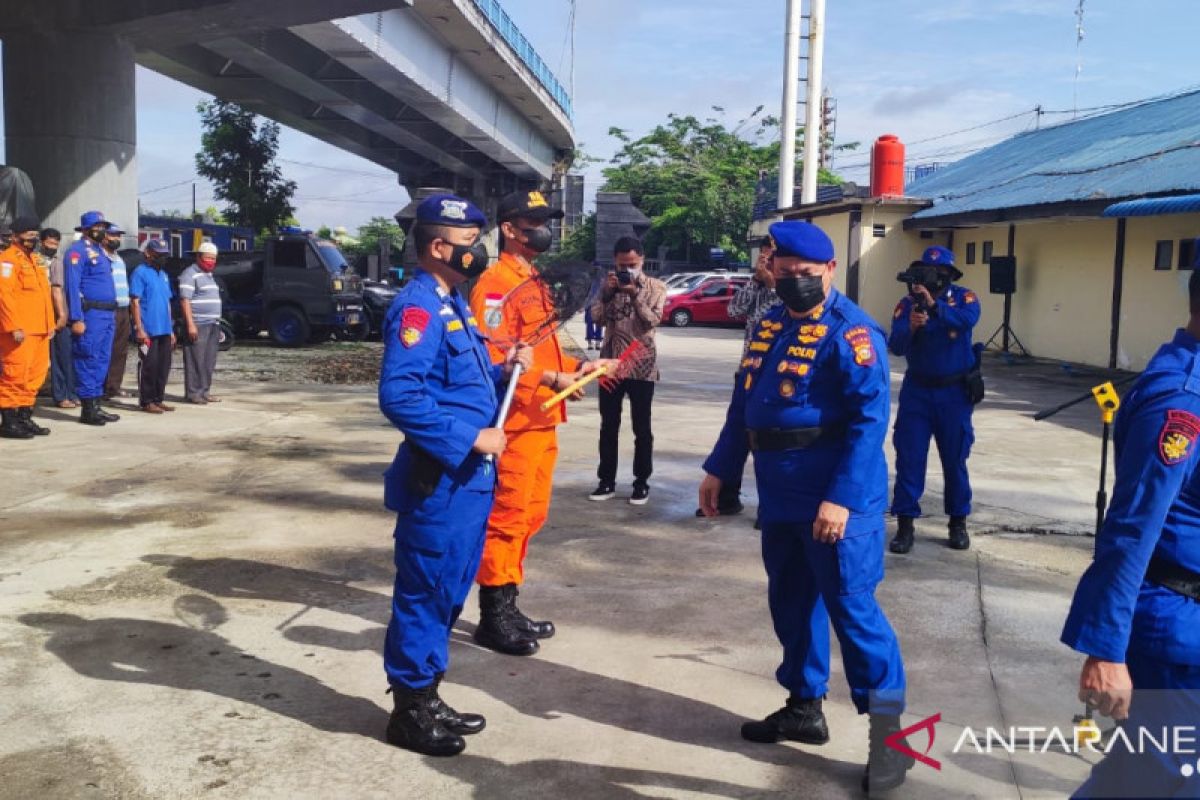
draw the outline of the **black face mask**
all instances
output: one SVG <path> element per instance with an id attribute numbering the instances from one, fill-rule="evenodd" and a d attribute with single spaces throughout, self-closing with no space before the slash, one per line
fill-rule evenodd
<path id="1" fill-rule="evenodd" d="M 548 227 L 538 227 L 536 228 L 526 228 L 520 229 L 521 233 L 526 236 L 527 240 L 524 245 L 531 250 L 538 253 L 544 253 L 549 249 L 552 243 L 552 233 Z"/>
<path id="2" fill-rule="evenodd" d="M 775 292 L 788 309 L 797 313 L 807 313 L 822 303 L 825 299 L 825 292 L 822 276 L 788 276 L 781 278 L 777 278 L 775 282 Z"/>
<path id="3" fill-rule="evenodd" d="M 481 242 L 469 246 L 444 242 L 452 246 L 453 252 L 447 266 L 469 280 L 483 273 L 488 266 L 489 256 L 486 246 Z"/>
<path id="4" fill-rule="evenodd" d="M 103 244 L 107 235 L 106 230 L 97 228 L 98 229 L 90 229 L 85 232 L 86 237 L 99 244 Z"/>
<path id="5" fill-rule="evenodd" d="M 58 251 L 58 248 L 41 247 L 42 254 L 48 258 L 52 258 L 55 257 Z"/>

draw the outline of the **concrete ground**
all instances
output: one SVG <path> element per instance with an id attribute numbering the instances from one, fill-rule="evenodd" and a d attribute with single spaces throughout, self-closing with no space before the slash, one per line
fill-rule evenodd
<path id="1" fill-rule="evenodd" d="M 453 664 L 443 695 L 460 709 L 486 713 L 489 726 L 458 759 L 432 759 L 391 748 L 381 741 L 389 706 L 379 652 L 389 608 L 392 518 L 381 506 L 381 475 L 400 438 L 377 411 L 373 387 L 270 383 L 222 372 L 215 388 L 227 402 L 159 417 L 134 413 L 102 430 L 77 425 L 74 412 L 39 411 L 54 434 L 44 441 L 0 443 L 0 798 L 378 797 L 383 798 L 854 797 L 866 751 L 866 721 L 853 713 L 835 648 L 828 712 L 833 739 L 826 747 L 752 745 L 738 738 L 739 724 L 778 708 L 786 694 L 772 678 L 780 654 L 768 620 L 754 513 L 712 521 L 693 518 L 699 466 L 720 425 L 742 338 L 734 329 L 665 329 L 660 337 L 663 378 L 655 404 L 656 466 L 649 506 L 591 502 L 598 426 L 594 397 L 575 406 L 564 429 L 551 522 L 532 545 L 522 607 L 556 622 L 560 633 L 535 658 L 506 658 L 478 648 L 469 639 L 478 610 L 472 597 L 452 643 Z M 1099 417 L 1090 403 L 1038 424 L 1029 412 L 1070 398 L 1097 380 L 1052 366 L 989 364 L 990 395 L 976 415 L 978 441 L 972 463 L 977 503 L 970 552 L 945 548 L 939 478 L 932 474 L 916 550 L 908 557 L 887 556 L 888 576 L 879 594 L 902 643 L 910 685 L 909 724 L 940 713 L 929 754 L 942 768 L 917 765 L 896 797 L 1060 798 L 1081 782 L 1089 762 L 1063 753 L 951 752 L 964 727 L 1070 726 L 1080 658 L 1056 642 L 1076 578 L 1089 559 L 1099 447 Z M 630 435 L 622 440 L 622 494 L 629 490 Z M 926 734 L 911 739 L 924 752 Z"/>

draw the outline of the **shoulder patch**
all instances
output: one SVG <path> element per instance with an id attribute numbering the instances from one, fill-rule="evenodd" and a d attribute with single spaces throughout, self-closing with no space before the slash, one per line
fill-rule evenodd
<path id="1" fill-rule="evenodd" d="M 411 348 L 420 342 L 431 318 L 430 314 L 426 309 L 416 306 L 411 306 L 404 309 L 402 316 L 399 337 L 402 344 L 407 348 Z"/>
<path id="2" fill-rule="evenodd" d="M 963 299 L 964 304 L 970 304 L 978 302 L 978 298 L 974 292 L 968 290 L 965 293 Z"/>
<path id="3" fill-rule="evenodd" d="M 13 266 L 10 262 L 0 263 L 0 278 L 10 278 L 13 272 Z"/>
<path id="4" fill-rule="evenodd" d="M 861 366 L 870 366 L 876 363 L 877 359 L 874 346 L 871 339 L 870 329 L 866 326 L 861 325 L 850 328 L 843 335 L 844 339 L 849 343 L 853 351 L 855 363 Z"/>
<path id="5" fill-rule="evenodd" d="M 81 259 L 81 257 L 78 251 L 72 251 L 69 260 L 72 265 L 78 265 Z"/>
<path id="6" fill-rule="evenodd" d="M 1192 449 L 1200 432 L 1200 418 L 1189 412 L 1178 410 L 1169 410 L 1158 440 L 1158 449 L 1159 457 L 1165 465 L 1172 466 L 1182 463 L 1191 455 Z"/>
<path id="7" fill-rule="evenodd" d="M 897 319 L 901 318 L 905 312 L 905 301 L 901 300 L 896 306 L 893 317 Z"/>

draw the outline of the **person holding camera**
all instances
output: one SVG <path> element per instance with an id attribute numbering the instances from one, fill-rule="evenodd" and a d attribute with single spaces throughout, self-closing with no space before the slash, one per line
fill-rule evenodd
<path id="1" fill-rule="evenodd" d="M 921 516 L 920 499 L 923 494 L 930 437 L 936 441 L 944 477 L 944 509 L 948 517 L 949 547 L 960 551 L 970 548 L 966 522 L 972 506 L 967 462 L 974 439 L 972 420 L 973 404 L 979 400 L 979 349 L 972 345 L 972 331 L 980 316 L 980 304 L 974 292 L 953 283 L 964 276 L 955 266 L 953 251 L 933 245 L 897 279 L 908 284 L 910 293 L 896 305 L 888 345 L 893 354 L 906 357 L 908 366 L 900 392 L 893 440 L 896 456 L 896 478 L 891 512 L 898 520 L 898 530 L 889 547 L 892 553 L 907 554 L 914 545 L 914 519 Z"/>
<path id="2" fill-rule="evenodd" d="M 605 284 L 592 308 L 592 316 L 604 326 L 604 338 L 600 354 L 602 359 L 618 358 L 633 341 L 639 341 L 651 352 L 651 357 L 638 364 L 631 375 L 610 389 L 602 385 L 599 392 L 601 423 L 599 450 L 598 486 L 588 498 L 594 501 L 608 500 L 615 495 L 619 434 L 624 396 L 629 396 L 633 431 L 635 436 L 634 481 L 629 504 L 642 505 L 648 502 L 649 490 L 648 481 L 653 469 L 653 436 L 651 422 L 651 408 L 655 385 L 659 377 L 655 344 L 655 330 L 661 321 L 667 290 L 664 283 L 643 273 L 644 249 L 640 240 L 630 235 L 618 239 L 614 246 L 614 272 L 609 272 Z"/>

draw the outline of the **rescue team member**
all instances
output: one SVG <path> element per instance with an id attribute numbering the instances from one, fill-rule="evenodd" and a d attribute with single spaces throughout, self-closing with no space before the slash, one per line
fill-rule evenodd
<path id="1" fill-rule="evenodd" d="M 138 369 L 139 405 L 144 412 L 155 414 L 174 411 L 174 407 L 165 402 L 165 391 L 169 376 L 175 344 L 171 311 L 172 291 L 169 278 L 162 269 L 170 252 L 168 246 L 159 239 L 152 239 L 144 246 L 143 263 L 134 273 L 130 283 L 131 309 L 139 356 Z"/>
<path id="2" fill-rule="evenodd" d="M 944 478 L 944 509 L 948 517 L 949 547 L 958 550 L 968 549 L 970 543 L 965 521 L 971 510 L 971 493 L 967 463 L 974 437 L 972 422 L 973 404 L 966 385 L 969 375 L 976 367 L 976 356 L 972 343 L 972 332 L 980 317 L 980 302 L 971 290 L 953 284 L 964 276 L 954 265 L 954 253 L 943 247 L 935 246 L 925 249 L 919 264 L 935 267 L 939 280 L 932 288 L 914 283 L 911 294 L 901 299 L 895 309 L 889 344 L 892 353 L 906 357 L 908 366 L 901 389 L 893 439 L 896 456 L 896 480 L 891 512 L 898 518 L 898 532 L 890 544 L 891 552 L 903 554 L 913 549 L 915 518 L 921 516 L 920 499 L 924 490 L 930 435 L 936 441 Z"/>
<path id="3" fill-rule="evenodd" d="M 502 429 L 491 427 L 497 410 L 498 387 L 517 360 L 529 366 L 528 348 L 509 350 L 502 365 L 493 366 L 476 321 L 456 287 L 485 269 L 489 255 L 478 240 L 486 219 L 474 205 L 450 194 L 427 197 L 418 207 L 412 231 L 420 266 L 392 304 L 385 321 L 385 350 L 378 397 L 382 412 L 406 437 L 385 477 L 385 504 L 398 515 L 395 531 L 396 586 L 385 643 L 384 665 L 395 703 L 385 737 L 390 744 L 428 755 L 453 756 L 466 748 L 462 736 L 484 730 L 483 716 L 458 713 L 440 699 L 439 686 L 448 664 L 448 641 L 478 568 L 495 486 L 495 472 L 484 456 L 504 452 L 506 439 Z"/>
<path id="4" fill-rule="evenodd" d="M 618 464 L 619 435 L 624 397 L 629 397 L 631 424 L 635 438 L 633 469 L 634 480 L 629 504 L 642 506 L 648 502 L 650 477 L 653 471 L 653 445 L 652 406 L 656 382 L 660 376 L 657 364 L 656 329 L 661 322 L 667 289 L 663 282 L 643 274 L 644 247 L 637 237 L 626 236 L 618 239 L 613 249 L 615 271 L 608 273 L 607 283 L 592 308 L 593 317 L 601 320 L 605 333 L 600 355 L 605 358 L 617 358 L 635 341 L 641 343 L 649 357 L 637 363 L 632 372 L 612 388 L 602 385 L 598 394 L 600 416 L 598 486 L 588 497 L 594 501 L 604 501 L 614 496 Z"/>
<path id="5" fill-rule="evenodd" d="M 98 426 L 120 420 L 120 416 L 105 411 L 99 406 L 109 365 L 114 325 L 114 314 L 117 307 L 111 264 L 102 247 L 109 225 L 100 211 L 90 211 L 83 214 L 77 231 L 84 235 L 66 250 L 63 258 L 65 291 L 68 310 L 68 321 L 72 336 L 72 353 L 76 378 L 76 390 L 82 404 L 81 423 Z"/>
<path id="6" fill-rule="evenodd" d="M 12 223 L 13 243 L 0 254 L 0 438 L 24 439 L 50 434 L 49 430 L 32 422 L 32 412 L 38 390 L 44 383 L 50 367 L 49 339 L 53 335 L 55 323 L 49 282 L 44 270 L 34 262 L 33 257 L 38 245 L 38 221 L 27 217 L 19 217 Z"/>
<path id="7" fill-rule="evenodd" d="M 1080 675 L 1079 698 L 1123 723 L 1135 753 L 1115 741 L 1075 797 L 1195 797 L 1195 754 L 1162 752 L 1150 745 L 1137 752 L 1142 730 L 1161 741 L 1164 730 L 1193 725 L 1200 714 L 1200 474 L 1197 470 L 1200 429 L 1200 272 L 1194 271 L 1189 281 L 1190 319 L 1156 354 L 1122 402 L 1115 424 L 1116 473 L 1112 499 L 1096 542 L 1094 560 L 1080 579 L 1060 640 L 1087 656 Z"/>
<path id="8" fill-rule="evenodd" d="M 883 743 L 899 730 L 905 703 L 905 674 L 898 642 L 873 592 L 883 577 L 887 470 L 883 449 L 889 413 L 889 378 L 882 333 L 869 316 L 832 286 L 836 265 L 833 243 L 816 225 L 790 220 L 770 227 L 775 246 L 776 291 L 783 304 L 766 312 L 746 351 L 724 427 L 708 460 L 699 493 L 700 506 L 709 517 L 718 515 L 721 486 L 739 477 L 741 440 L 748 440 L 754 457 L 760 502 L 763 558 L 768 578 L 768 605 L 785 656 L 775 676 L 790 693 L 786 706 L 762 720 L 742 725 L 744 739 L 772 744 L 781 738 L 822 745 L 830 738 L 821 703 L 828 690 L 830 620 L 837 635 L 852 699 L 859 714 L 870 714 L 870 753 L 863 788 L 877 792 L 902 784 L 914 761 Z"/>
<path id="9" fill-rule="evenodd" d="M 109 400 L 132 395 L 120 387 L 125 374 L 132 329 L 129 306 L 130 302 L 128 276 L 127 268 L 123 258 L 118 254 L 125 231 L 115 223 L 110 223 L 104 243 L 104 251 L 110 262 L 117 306 L 114 316 L 114 330 L 109 367 L 106 375 L 104 397 Z"/>
<path id="10" fill-rule="evenodd" d="M 524 578 L 524 563 L 531 538 L 540 531 L 548 516 L 554 468 L 558 452 L 556 426 L 566 421 L 565 405 L 560 404 L 543 413 L 539 405 L 585 373 L 605 362 L 581 363 L 564 354 L 556 336 L 552 336 L 532 347 L 532 368 L 520 376 L 511 411 L 502 425 L 509 439 L 504 457 L 498 461 L 496 498 L 488 522 L 486 543 L 478 574 L 480 621 L 473 637 L 480 645 L 508 655 L 530 656 L 539 650 L 538 640 L 554 636 L 553 622 L 531 620 L 520 611 L 515 601 Z M 501 199 L 498 209 L 501 255 L 481 276 L 471 292 L 471 307 L 476 319 L 484 320 L 488 336 L 497 342 L 516 341 L 545 321 L 546 305 L 521 307 L 515 314 L 504 302 L 505 295 L 537 273 L 531 261 L 549 249 L 553 238 L 547 222 L 562 218 L 563 211 L 551 207 L 540 192 L 515 192 Z M 492 345 L 492 358 L 497 359 L 503 354 Z"/>

